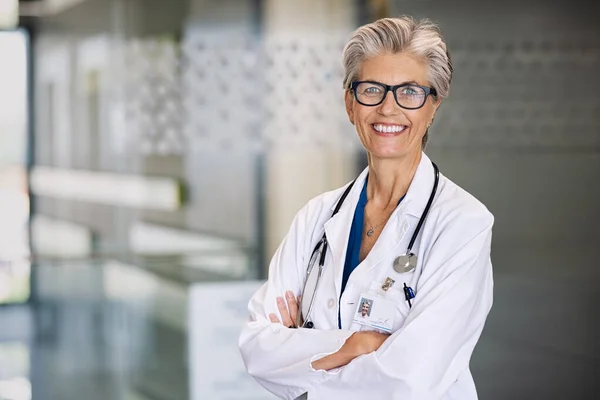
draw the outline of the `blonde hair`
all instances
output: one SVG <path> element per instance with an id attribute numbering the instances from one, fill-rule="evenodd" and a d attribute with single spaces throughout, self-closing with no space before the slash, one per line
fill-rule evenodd
<path id="1" fill-rule="evenodd" d="M 350 89 L 352 82 L 358 79 L 362 62 L 367 59 L 386 53 L 396 54 L 403 52 L 409 52 L 423 60 L 428 66 L 429 83 L 437 92 L 435 100 L 448 98 L 453 70 L 451 61 L 446 44 L 437 25 L 426 18 L 416 22 L 411 16 L 402 16 L 398 18 L 384 18 L 358 28 L 352 35 L 343 52 L 344 78 L 343 83 L 344 89 Z M 427 132 L 423 139 L 423 147 L 427 143 Z"/>

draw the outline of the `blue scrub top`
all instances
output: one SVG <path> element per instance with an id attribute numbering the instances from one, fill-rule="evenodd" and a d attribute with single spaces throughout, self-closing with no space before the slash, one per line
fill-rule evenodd
<path id="1" fill-rule="evenodd" d="M 348 243 L 342 279 L 341 289 L 341 293 L 343 293 L 351 272 L 359 265 L 360 250 L 362 242 L 362 233 L 364 225 L 364 211 L 367 201 L 366 188 L 368 179 L 365 180 L 355 211 L 349 235 Z"/>
<path id="2" fill-rule="evenodd" d="M 341 286 L 341 294 L 343 294 L 348 280 L 352 272 L 359 265 L 360 251 L 362 240 L 362 236 L 364 224 L 364 211 L 367 201 L 367 196 L 366 192 L 368 177 L 365 180 L 354 215 L 350 231 L 344 267 Z M 338 326 L 341 330 L 341 320 L 340 307 L 338 311 Z M 398 201 L 398 205 L 403 200 L 404 196 Z"/>

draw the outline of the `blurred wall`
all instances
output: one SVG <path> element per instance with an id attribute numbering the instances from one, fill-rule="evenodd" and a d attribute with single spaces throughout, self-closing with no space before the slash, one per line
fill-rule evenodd
<path id="1" fill-rule="evenodd" d="M 130 0 L 87 0 L 58 14 L 42 18 L 35 46 L 37 69 L 36 165 L 40 166 L 124 174 L 145 178 L 159 176 L 180 181 L 183 187 L 182 205 L 176 209 L 162 210 L 64 198 L 42 194 L 35 198 L 36 213 L 80 224 L 93 231 L 96 251 L 127 252 L 130 229 L 138 220 L 232 239 L 266 257 L 259 259 L 255 273 L 264 274 L 269 256 L 274 252 L 296 212 L 310 197 L 348 182 L 355 174 L 357 142 L 342 105 L 340 54 L 346 39 L 356 24 L 356 4 L 338 0 L 299 3 L 291 1 L 203 1 L 146 2 Z M 328 104 L 327 110 L 319 110 L 321 101 Z"/>
<path id="2" fill-rule="evenodd" d="M 495 215 L 492 255 L 495 275 L 495 304 L 471 363 L 481 399 L 596 398 L 600 387 L 596 379 L 600 372 L 600 326 L 597 321 L 600 310 L 596 300 L 600 294 L 597 244 L 600 237 L 600 191 L 597 184 L 600 179 L 600 27 L 594 21 L 600 10 L 597 4 L 583 1 L 501 1 L 398 1 L 391 1 L 391 15 L 406 13 L 419 17 L 428 17 L 439 23 L 448 43 L 455 69 L 450 98 L 440 107 L 430 134 L 429 154 L 439 163 L 442 172 L 482 200 Z"/>
<path id="3" fill-rule="evenodd" d="M 184 191 L 183 205 L 177 210 L 162 211 L 41 197 L 35 199 L 38 213 L 79 223 L 97 232 L 97 248 L 109 251 L 127 251 L 128 233 L 132 223 L 141 220 L 167 226 L 204 232 L 241 241 L 249 246 L 255 245 L 256 208 L 256 156 L 243 147 L 214 149 L 203 145 L 202 136 L 208 128 L 217 129 L 223 123 L 205 114 L 201 123 L 203 130 L 190 128 L 195 121 L 185 108 L 196 109 L 196 104 L 183 104 L 187 100 L 194 102 L 193 93 L 203 90 L 188 76 L 214 73 L 219 65 L 205 66 L 200 53 L 193 47 L 195 39 L 208 41 L 215 36 L 214 30 L 205 26 L 208 19 L 214 24 L 216 15 L 226 18 L 220 26 L 220 35 L 244 35 L 255 29 L 256 18 L 250 2 L 200 2 L 176 1 L 88 0 L 60 14 L 43 19 L 36 44 L 38 104 L 36 162 L 40 165 L 146 176 L 164 176 L 182 181 Z"/>

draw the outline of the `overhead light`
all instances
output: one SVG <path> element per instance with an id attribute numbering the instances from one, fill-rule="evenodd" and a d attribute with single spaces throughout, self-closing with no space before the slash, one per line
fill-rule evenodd
<path id="1" fill-rule="evenodd" d="M 31 190 L 34 195 L 119 206 L 124 206 L 167 211 L 178 210 L 182 204 L 182 186 L 179 180 L 167 177 L 155 177 L 139 175 L 127 175 L 104 172 L 64 169 L 41 166 L 35 166 L 30 173 L 30 182 Z"/>
<path id="2" fill-rule="evenodd" d="M 18 0 L 0 0 L 0 29 L 13 29 L 17 27 L 19 20 L 19 11 Z"/>
<path id="3" fill-rule="evenodd" d="M 20 4 L 19 14 L 23 17 L 36 17 L 38 18 L 54 16 L 72 8 L 88 0 L 28 0 Z"/>

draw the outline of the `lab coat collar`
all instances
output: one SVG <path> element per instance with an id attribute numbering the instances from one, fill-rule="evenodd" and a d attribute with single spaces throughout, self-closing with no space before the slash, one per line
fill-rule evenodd
<path id="1" fill-rule="evenodd" d="M 418 218 L 420 218 L 425 208 L 431 194 L 435 180 L 434 175 L 434 169 L 431 161 L 425 153 L 422 153 L 422 157 L 416 171 L 403 202 L 406 207 L 406 213 Z"/>

